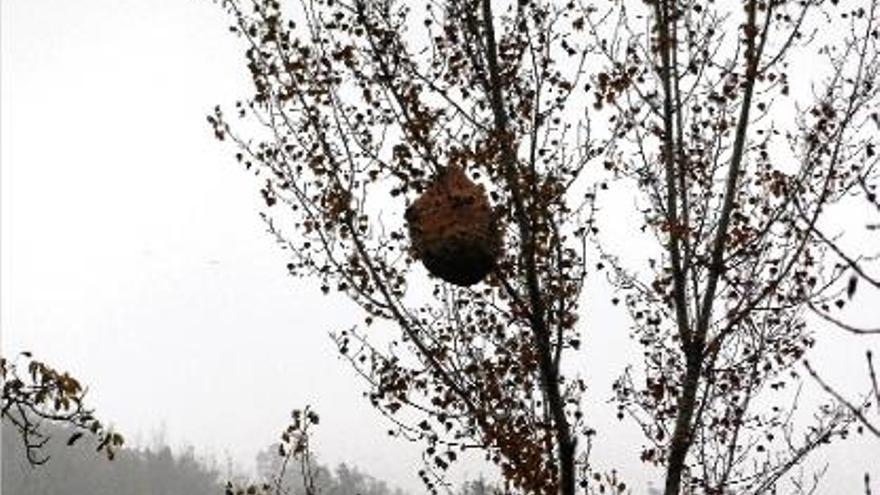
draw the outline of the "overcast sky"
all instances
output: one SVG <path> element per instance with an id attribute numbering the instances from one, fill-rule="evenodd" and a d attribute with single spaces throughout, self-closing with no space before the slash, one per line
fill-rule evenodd
<path id="1" fill-rule="evenodd" d="M 323 417 L 317 440 L 318 453 L 326 463 L 352 462 L 383 480 L 418 491 L 419 448 L 386 437 L 387 425 L 361 396 L 363 388 L 348 364 L 338 359 L 327 333 L 357 322 L 357 313 L 343 299 L 321 296 L 315 286 L 286 276 L 284 254 L 266 233 L 257 215 L 262 201 L 252 180 L 231 158 L 229 149 L 214 140 L 204 117 L 216 103 L 229 104 L 249 91 L 240 43 L 226 31 L 226 16 L 210 0 L 2 0 L 2 102 L 0 106 L 2 285 L 0 311 L 4 355 L 27 349 L 54 365 L 69 370 L 90 385 L 90 401 L 135 444 L 148 445 L 160 430 L 172 446 L 194 445 L 198 453 L 215 455 L 222 462 L 227 451 L 244 469 L 251 469 L 256 452 L 275 440 L 292 408 L 311 403 Z M 588 321 L 597 329 L 585 351 L 599 431 L 611 433 L 615 441 L 600 440 L 601 463 L 630 466 L 627 471 L 643 482 L 646 476 L 635 459 L 637 437 L 613 433 L 617 425 L 602 423 L 612 415 L 603 406 L 611 379 L 620 372 L 630 349 L 625 330 L 599 334 L 599 329 L 625 329 L 624 319 L 606 306 Z M 856 359 L 868 343 L 835 333 L 817 357 L 837 382 L 863 377 L 863 363 Z M 856 486 L 868 460 L 840 449 L 829 451 L 835 486 Z M 860 444 L 861 453 L 880 454 L 876 443 Z M 464 466 L 465 475 L 475 475 L 477 465 Z M 870 320 L 870 304 L 861 315 Z"/>
<path id="2" fill-rule="evenodd" d="M 417 449 L 386 440 L 384 426 L 360 394 L 361 386 L 345 363 L 339 361 L 326 332 L 350 325 L 353 316 L 346 307 L 285 275 L 286 260 L 258 220 L 260 197 L 249 177 L 214 139 L 204 117 L 216 103 L 230 103 L 248 90 L 239 43 L 226 30 L 226 18 L 211 1 L 167 0 L 2 0 L 2 324 L 4 354 L 29 349 L 52 364 L 69 369 L 91 386 L 90 397 L 102 417 L 114 422 L 133 441 L 151 442 L 151 436 L 163 428 L 171 445 L 194 444 L 200 453 L 215 453 L 222 460 L 227 450 L 244 467 L 251 467 L 256 451 L 273 442 L 286 423 L 290 409 L 310 402 L 325 418 L 318 440 L 319 453 L 330 462 L 351 461 L 377 475 L 416 487 Z"/>

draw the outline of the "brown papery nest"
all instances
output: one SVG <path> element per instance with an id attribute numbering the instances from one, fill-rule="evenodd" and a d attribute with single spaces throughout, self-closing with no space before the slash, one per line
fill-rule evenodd
<path id="1" fill-rule="evenodd" d="M 494 268 L 501 251 L 501 237 L 490 203 L 483 187 L 472 182 L 460 167 L 452 166 L 439 172 L 423 194 L 407 209 L 405 217 L 408 223 L 412 249 L 415 258 L 421 260 L 429 272 L 447 282 L 461 286 L 470 286 L 483 280 Z"/>

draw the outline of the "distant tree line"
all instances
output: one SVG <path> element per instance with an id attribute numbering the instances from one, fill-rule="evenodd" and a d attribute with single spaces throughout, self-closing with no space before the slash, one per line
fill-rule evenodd
<path id="1" fill-rule="evenodd" d="M 190 448 L 182 452 L 173 452 L 167 445 L 154 448 L 124 448 L 119 451 L 112 462 L 95 455 L 93 442 L 81 441 L 70 447 L 64 441 L 71 435 L 67 429 L 56 426 L 45 429 L 52 439 L 43 447 L 50 458 L 44 465 L 35 466 L 29 463 L 24 452 L 24 446 L 8 423 L 3 422 L 2 441 L 2 493 L 21 495 L 214 495 L 222 493 L 219 470 L 196 457 L 194 450 Z"/>
<path id="2" fill-rule="evenodd" d="M 334 470 L 316 463 L 312 469 L 317 494 L 324 495 L 405 495 L 400 488 L 391 488 L 385 481 L 379 480 L 361 471 L 356 467 L 343 463 L 339 464 Z M 268 481 L 280 471 L 282 459 L 278 454 L 278 445 L 272 445 L 257 455 L 257 467 L 258 477 L 263 481 Z M 283 474 L 280 486 L 282 493 L 288 493 L 292 495 L 307 494 L 306 482 L 298 469 L 288 469 Z"/>
<path id="3" fill-rule="evenodd" d="M 72 432 L 65 428 L 50 425 L 45 431 L 51 439 L 43 448 L 49 460 L 41 465 L 32 465 L 27 458 L 24 446 L 10 422 L 4 421 L 2 435 L 2 483 L 0 493 L 20 495 L 222 495 L 225 490 L 226 476 L 214 462 L 199 458 L 192 447 L 174 452 L 169 446 L 160 444 L 151 448 L 121 448 L 112 462 L 95 453 L 95 439 L 84 439 L 71 446 L 66 445 Z M 314 469 L 316 484 L 321 495 L 404 495 L 400 489 L 392 489 L 385 483 L 349 465 L 341 464 L 334 469 L 315 463 Z M 278 471 L 278 445 L 269 446 L 257 456 L 257 478 L 262 479 Z M 285 492 L 294 495 L 306 493 L 297 471 L 288 471 L 284 479 Z"/>

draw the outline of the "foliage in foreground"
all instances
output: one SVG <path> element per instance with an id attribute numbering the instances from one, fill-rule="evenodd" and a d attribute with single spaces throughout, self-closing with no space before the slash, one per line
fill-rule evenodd
<path id="1" fill-rule="evenodd" d="M 24 449 L 23 456 L 33 465 L 43 464 L 50 459 L 44 448 L 51 438 L 48 430 L 60 431 L 54 426 L 59 425 L 68 428 L 67 445 L 72 446 L 87 434 L 97 438 L 96 451 L 104 453 L 111 461 L 124 442 L 123 436 L 107 427 L 95 417 L 94 412 L 85 402 L 86 390 L 75 377 L 34 358 L 30 352 L 22 352 L 12 360 L 0 356 L 0 382 L 2 389 L 0 400 L 0 419 L 5 427 L 7 423 L 13 427 L 6 436 L 14 434 L 21 440 Z"/>

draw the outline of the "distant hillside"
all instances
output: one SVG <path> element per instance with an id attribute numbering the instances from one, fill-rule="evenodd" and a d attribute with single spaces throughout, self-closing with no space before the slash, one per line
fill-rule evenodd
<path id="1" fill-rule="evenodd" d="M 58 428 L 46 430 L 52 432 L 52 439 L 43 453 L 52 457 L 46 464 L 36 467 L 30 466 L 26 461 L 23 446 L 15 430 L 4 423 L 2 435 L 2 493 L 20 495 L 223 495 L 223 487 L 217 470 L 196 459 L 192 450 L 175 455 L 167 446 L 153 450 L 141 449 L 122 449 L 112 462 L 94 452 L 92 439 L 84 437 L 72 447 L 64 445 L 70 433 Z"/>
<path id="2" fill-rule="evenodd" d="M 197 459 L 192 448 L 182 453 L 175 453 L 167 446 L 151 449 L 122 449 L 113 462 L 95 453 L 93 440 L 84 436 L 72 448 L 64 445 L 71 433 L 59 428 L 47 428 L 53 437 L 43 453 L 52 457 L 44 466 L 32 467 L 27 463 L 22 443 L 15 430 L 4 423 L 2 433 L 2 484 L 0 493 L 13 495 L 225 495 L 225 482 L 217 468 Z M 405 495 L 399 490 L 392 490 L 383 482 L 344 464 L 332 470 L 322 466 L 315 467 L 321 495 Z M 258 456 L 257 461 L 260 476 L 268 479 L 280 466 L 276 454 L 277 446 L 271 446 Z M 283 479 L 293 495 L 304 493 L 296 471 L 291 469 Z"/>
<path id="3" fill-rule="evenodd" d="M 316 486 L 321 495 L 407 495 L 399 489 L 392 489 L 384 481 L 378 480 L 352 466 L 342 463 L 332 471 L 324 466 L 316 465 L 312 470 L 316 477 Z M 281 458 L 277 455 L 278 447 L 276 443 L 257 455 L 257 468 L 258 474 L 263 480 L 271 479 L 281 471 Z M 291 463 L 285 472 L 283 479 L 283 486 L 291 490 L 292 494 L 298 495 L 306 492 L 302 479 L 299 464 Z"/>

